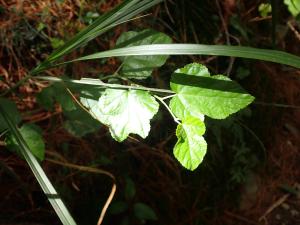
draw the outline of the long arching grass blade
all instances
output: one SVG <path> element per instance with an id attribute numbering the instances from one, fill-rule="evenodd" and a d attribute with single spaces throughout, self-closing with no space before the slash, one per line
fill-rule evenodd
<path id="1" fill-rule="evenodd" d="M 101 52 L 78 58 L 65 63 L 68 63 L 77 61 L 97 59 L 110 57 L 146 55 L 209 55 L 224 56 L 245 58 L 261 60 L 268 61 L 300 68 L 300 57 L 292 54 L 281 51 L 248 47 L 238 46 L 214 45 L 190 44 L 155 44 L 151 45 L 145 45 L 129 47 L 115 49 Z"/>
<path id="2" fill-rule="evenodd" d="M 26 142 L 20 133 L 16 125 L 12 121 L 9 116 L 0 104 L 0 113 L 5 120 L 11 132 L 14 136 L 16 140 L 19 145 L 21 152 L 31 169 L 34 175 L 48 199 L 56 213 L 59 218 L 64 225 L 76 225 L 76 223 L 69 212 L 61 199 L 53 186 L 49 180 L 45 173 L 36 159 L 32 154 Z"/>

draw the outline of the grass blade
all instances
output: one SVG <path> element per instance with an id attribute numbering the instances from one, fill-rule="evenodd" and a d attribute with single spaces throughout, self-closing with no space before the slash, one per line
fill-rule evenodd
<path id="1" fill-rule="evenodd" d="M 59 64 L 60 65 L 72 62 L 87 60 L 97 59 L 111 57 L 128 56 L 149 55 L 209 55 L 224 56 L 246 58 L 267 61 L 292 66 L 300 69 L 300 57 L 292 54 L 281 51 L 248 47 L 238 46 L 214 45 L 190 44 L 154 44 L 152 45 L 145 45 L 129 47 L 115 49 L 101 52 L 78 58 L 71 61 Z"/>
<path id="2" fill-rule="evenodd" d="M 9 116 L 0 104 L 0 112 L 5 120 L 11 132 L 14 136 L 16 140 L 20 147 L 21 152 L 31 169 L 34 175 L 48 199 L 59 218 L 64 225 L 76 225 L 76 223 L 72 217 L 61 199 L 49 180 L 40 165 L 36 159 L 32 154 L 26 142 L 19 131 L 16 125 L 12 121 Z"/>

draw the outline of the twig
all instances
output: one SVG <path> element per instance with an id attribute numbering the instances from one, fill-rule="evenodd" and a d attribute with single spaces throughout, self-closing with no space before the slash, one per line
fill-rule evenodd
<path id="1" fill-rule="evenodd" d="M 291 21 L 288 21 L 287 24 L 288 26 L 292 31 L 295 35 L 298 41 L 300 41 L 300 34 L 292 24 Z"/>
<path id="2" fill-rule="evenodd" d="M 261 221 L 265 219 L 267 215 L 271 213 L 272 211 L 278 207 L 287 200 L 287 199 L 290 195 L 289 193 L 284 195 L 283 196 L 270 206 L 267 210 L 259 219 L 259 221 Z"/>
<path id="3" fill-rule="evenodd" d="M 179 120 L 173 113 L 166 103 L 165 103 L 163 99 L 155 95 L 153 96 L 160 101 L 167 109 L 173 118 L 176 123 L 179 124 L 180 124 Z"/>
<path id="4" fill-rule="evenodd" d="M 104 218 L 106 212 L 115 194 L 116 190 L 116 184 L 114 183 L 110 194 L 105 204 L 102 209 L 100 216 L 98 220 L 97 225 L 101 225 L 102 222 Z"/>

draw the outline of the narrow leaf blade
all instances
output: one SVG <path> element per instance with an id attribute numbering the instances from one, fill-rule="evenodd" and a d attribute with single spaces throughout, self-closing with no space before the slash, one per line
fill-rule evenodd
<path id="1" fill-rule="evenodd" d="M 44 160 L 45 152 L 45 146 L 41 133 L 41 129 L 37 126 L 33 124 L 24 124 L 19 130 L 20 134 L 22 135 L 28 146 L 32 154 L 41 161 Z M 7 147 L 14 151 L 18 154 L 21 153 L 21 148 L 13 135 L 9 135 L 6 142 L 7 143 Z"/>
<path id="2" fill-rule="evenodd" d="M 9 115 L 11 115 L 11 118 L 14 123 L 17 124 L 20 122 L 21 122 L 21 116 L 19 112 L 15 103 L 5 98 L 0 98 L 0 106 L 2 106 L 6 110 Z M 8 124 L 7 126 L 6 120 L 1 114 L 0 116 L 0 133 L 7 129 L 8 129 Z"/>
<path id="3" fill-rule="evenodd" d="M 5 120 L 10 130 L 15 137 L 16 140 L 20 147 L 20 149 L 23 155 L 44 192 L 48 198 L 48 199 L 59 218 L 64 225 L 76 225 L 76 223 L 69 212 L 61 199 L 54 188 L 46 175 L 40 165 L 30 151 L 28 146 L 23 137 L 16 126 L 13 121 L 0 104 L 0 113 Z"/>
<path id="4" fill-rule="evenodd" d="M 274 50 L 256 48 L 240 46 L 213 45 L 194 44 L 157 44 L 153 45 L 147 45 L 128 47 L 110 50 L 97 53 L 86 56 L 67 62 L 68 63 L 77 61 L 103 58 L 112 57 L 129 56 L 146 55 L 209 55 L 224 56 L 245 58 L 261 60 L 273 62 L 300 68 L 300 57 L 286 52 Z"/>

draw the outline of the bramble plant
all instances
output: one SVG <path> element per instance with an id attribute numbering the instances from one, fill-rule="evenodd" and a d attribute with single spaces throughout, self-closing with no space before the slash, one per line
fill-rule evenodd
<path id="1" fill-rule="evenodd" d="M 123 141 L 131 134 L 136 134 L 143 138 L 147 137 L 150 131 L 150 121 L 158 111 L 160 105 L 166 108 L 177 125 L 176 134 L 178 140 L 173 149 L 175 158 L 188 170 L 195 170 L 203 160 L 207 150 L 207 144 L 203 136 L 205 132 L 205 117 L 216 119 L 224 119 L 249 105 L 254 101 L 254 97 L 245 91 L 238 83 L 223 75 L 212 75 L 204 65 L 197 63 L 192 63 L 175 70 L 170 79 L 170 90 L 145 87 L 139 84 L 142 80 L 150 77 L 154 69 L 161 67 L 166 61 L 169 55 L 217 55 L 239 57 L 263 60 L 284 64 L 300 68 L 300 58 L 288 53 L 277 51 L 238 46 L 207 45 L 191 44 L 172 44 L 171 38 L 162 33 L 149 29 L 138 32 L 134 31 L 123 33 L 117 41 L 114 49 L 89 55 L 66 62 L 59 61 L 66 55 L 76 49 L 85 45 L 91 40 L 118 25 L 125 22 L 154 5 L 159 3 L 163 0 L 126 0 L 110 12 L 101 16 L 93 22 L 89 26 L 59 47 L 43 62 L 31 71 L 17 86 L 29 79 L 44 80 L 54 83 L 43 90 L 37 97 L 38 102 L 47 110 L 51 110 L 55 102 L 60 103 L 67 120 L 64 125 L 69 132 L 77 136 L 82 136 L 95 131 L 100 127 L 100 123 L 108 127 L 112 138 L 119 142 Z M 21 154 L 28 163 L 44 191 L 49 196 L 58 195 L 47 178 L 36 159 L 43 160 L 45 147 L 37 126 L 25 124 L 18 128 L 21 118 L 14 103 L 3 97 L 10 91 L 2 94 L 0 101 L 0 132 L 10 129 L 6 139 L 8 146 Z M 65 77 L 38 76 L 45 70 L 77 61 L 106 58 L 109 57 L 119 57 L 122 63 L 119 70 L 110 76 L 98 79 L 84 78 L 77 80 Z M 48 197 L 63 224 L 76 224 L 60 198 Z M 116 83 L 106 82 L 109 77 L 117 81 Z M 124 79 L 127 85 L 121 84 Z M 74 98 L 76 92 L 79 99 Z M 87 117 L 88 112 L 92 117 Z"/>

